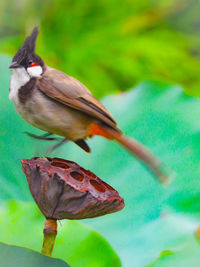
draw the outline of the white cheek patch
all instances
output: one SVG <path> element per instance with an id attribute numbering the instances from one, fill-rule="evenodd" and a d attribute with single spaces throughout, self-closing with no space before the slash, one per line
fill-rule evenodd
<path id="1" fill-rule="evenodd" d="M 33 66 L 35 67 L 31 67 L 27 68 L 27 70 L 28 74 L 32 77 L 40 77 L 40 75 L 41 75 L 43 71 L 41 66 Z"/>
<path id="2" fill-rule="evenodd" d="M 26 71 L 25 68 L 16 68 L 18 69 L 13 69 L 12 72 L 10 83 L 10 88 L 9 97 L 11 101 L 17 102 L 18 100 L 18 90 L 27 83 L 30 79 L 30 77 Z"/>

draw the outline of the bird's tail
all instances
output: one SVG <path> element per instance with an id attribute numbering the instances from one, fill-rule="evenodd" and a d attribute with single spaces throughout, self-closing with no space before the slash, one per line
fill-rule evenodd
<path id="1" fill-rule="evenodd" d="M 172 177 L 172 171 L 154 155 L 145 147 L 140 143 L 134 139 L 126 137 L 123 133 L 117 130 L 111 128 L 105 127 L 101 127 L 97 126 L 99 127 L 95 134 L 103 136 L 109 139 L 114 140 L 124 147 L 127 150 L 136 157 L 144 163 L 151 171 L 155 176 L 162 184 L 166 184 L 170 182 Z"/>
<path id="2" fill-rule="evenodd" d="M 115 133 L 115 140 L 132 154 L 148 166 L 148 167 L 156 177 L 162 184 L 166 184 L 170 182 L 172 177 L 172 171 L 167 168 L 164 163 L 163 163 L 154 155 L 146 148 L 140 143 L 134 139 L 131 139 L 125 136 L 121 133 L 117 133 L 116 135 Z"/>

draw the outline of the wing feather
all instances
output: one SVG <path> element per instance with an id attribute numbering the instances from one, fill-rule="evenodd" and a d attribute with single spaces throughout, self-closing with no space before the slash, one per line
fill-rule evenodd
<path id="1" fill-rule="evenodd" d="M 80 111 L 88 115 L 93 117 L 98 120 L 113 128 L 117 129 L 116 123 L 111 114 L 107 110 L 97 99 L 93 97 L 90 91 L 80 82 L 74 78 L 58 70 L 47 67 L 47 69 L 43 75 L 38 81 L 38 89 L 46 95 L 51 98 L 63 104 Z"/>

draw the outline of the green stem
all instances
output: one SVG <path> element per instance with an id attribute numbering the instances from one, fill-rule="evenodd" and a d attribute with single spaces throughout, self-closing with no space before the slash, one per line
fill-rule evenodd
<path id="1" fill-rule="evenodd" d="M 45 221 L 44 228 L 44 232 L 43 230 L 44 236 L 43 245 L 41 253 L 47 256 L 51 256 L 53 249 L 57 233 L 57 224 L 56 220 L 48 219 Z"/>

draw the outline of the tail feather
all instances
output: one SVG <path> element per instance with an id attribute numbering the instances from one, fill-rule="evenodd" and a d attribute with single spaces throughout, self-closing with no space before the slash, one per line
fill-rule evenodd
<path id="1" fill-rule="evenodd" d="M 109 128 L 103 129 L 109 134 L 110 138 L 115 140 L 132 154 L 145 163 L 156 177 L 162 184 L 166 184 L 170 182 L 172 177 L 171 176 L 172 172 L 155 156 L 147 149 L 144 146 L 134 139 L 130 138 L 127 137 L 120 132 Z"/>

